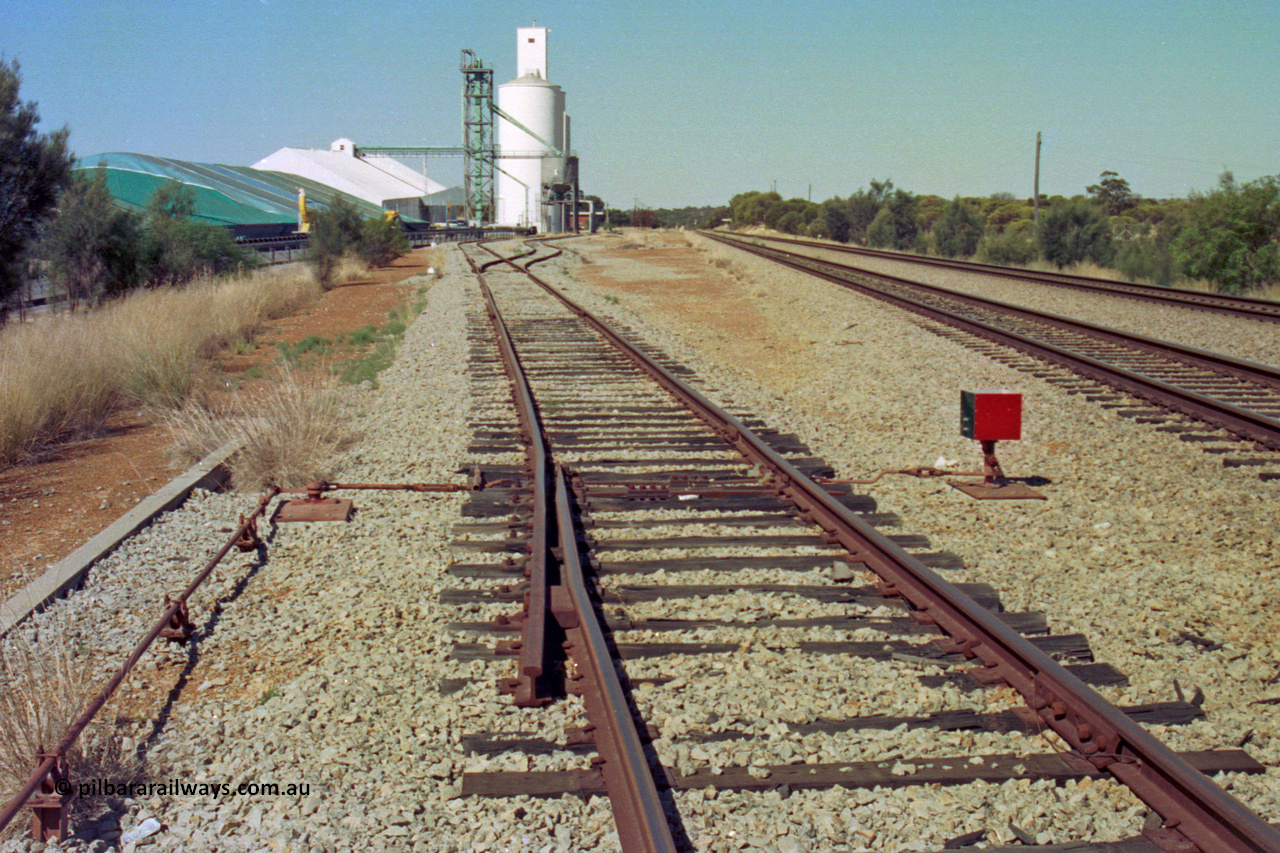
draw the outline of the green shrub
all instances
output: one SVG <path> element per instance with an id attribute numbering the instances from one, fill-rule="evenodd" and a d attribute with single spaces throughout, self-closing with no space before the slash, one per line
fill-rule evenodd
<path id="1" fill-rule="evenodd" d="M 1052 206 L 1042 219 L 1039 237 L 1039 244 L 1044 258 L 1060 267 L 1087 260 L 1103 266 L 1108 265 L 1114 253 L 1110 224 L 1104 212 L 1094 205 L 1085 201 L 1071 201 L 1066 203 Z"/>
<path id="2" fill-rule="evenodd" d="M 40 244 L 40 256 L 49 262 L 50 278 L 66 297 L 72 311 L 82 304 L 90 305 L 105 297 L 123 293 L 137 284 L 139 273 L 139 251 L 142 223 L 139 216 L 116 205 L 108 187 L 105 170 L 99 167 L 91 175 L 77 174 L 60 199 L 57 215 L 51 223 Z"/>
<path id="3" fill-rule="evenodd" d="M 1212 279 L 1224 292 L 1241 293 L 1280 281 L 1280 248 L 1276 242 L 1280 227 L 1280 176 L 1265 177 L 1243 185 L 1236 183 L 1231 173 L 1225 173 L 1220 180 L 1219 190 L 1206 195 L 1193 195 L 1184 217 L 1185 225 L 1173 242 L 1172 252 L 1189 277 Z"/>
<path id="4" fill-rule="evenodd" d="M 978 215 L 969 206 L 964 204 L 957 197 L 947 204 L 942 214 L 934 226 L 933 234 L 937 250 L 940 255 L 950 258 L 973 256 L 984 233 L 984 226 Z"/>
<path id="5" fill-rule="evenodd" d="M 1030 221 L 1034 211 L 1033 206 L 1020 202 L 1009 201 L 1002 203 L 989 213 L 987 220 L 987 228 L 996 231 L 1005 231 L 1012 223 L 1022 220 Z"/>
<path id="6" fill-rule="evenodd" d="M 807 226 L 807 236 L 817 239 L 831 239 L 831 235 L 824 217 L 818 217 Z"/>
<path id="7" fill-rule="evenodd" d="M 916 200 L 913 195 L 898 188 L 886 199 L 867 230 L 867 242 L 872 246 L 902 250 L 915 248 L 919 227 L 916 218 Z"/>
<path id="8" fill-rule="evenodd" d="M 325 291 L 336 285 L 337 271 L 344 255 L 356 252 L 361 242 L 362 222 L 354 205 L 338 197 L 327 208 L 315 213 L 308 234 L 307 261 L 311 266 L 316 280 Z"/>
<path id="9" fill-rule="evenodd" d="M 384 219 L 371 218 L 364 221 L 360 228 L 360 240 L 357 252 L 370 267 L 387 267 L 391 262 L 409 252 L 411 245 L 397 222 L 389 222 Z"/>
<path id="10" fill-rule="evenodd" d="M 171 180 L 156 191 L 149 200 L 145 227 L 140 244 L 141 278 L 150 286 L 181 286 L 203 276 L 221 277 L 245 272 L 259 265 L 261 260 L 255 251 L 236 244 L 226 227 L 192 219 L 196 209 L 195 195 L 190 187 Z"/>
<path id="11" fill-rule="evenodd" d="M 327 354 L 331 348 L 331 341 L 314 334 L 305 337 L 295 344 L 281 343 L 277 344 L 282 360 L 291 365 L 296 366 L 303 355 L 313 352 L 319 355 Z"/>
<path id="12" fill-rule="evenodd" d="M 361 347 L 366 346 L 372 343 L 377 339 L 378 333 L 377 327 L 373 325 L 369 325 L 361 329 L 349 333 L 348 340 L 353 346 Z"/>
<path id="13" fill-rule="evenodd" d="M 777 224 L 777 229 L 787 234 L 798 234 L 804 226 L 802 214 L 798 211 L 792 210 L 783 215 Z"/>
<path id="14" fill-rule="evenodd" d="M 1121 244 L 1116 254 L 1113 265 L 1127 280 L 1147 280 L 1166 286 L 1172 285 L 1180 276 L 1180 268 L 1167 242 L 1147 237 L 1141 237 Z"/>
<path id="15" fill-rule="evenodd" d="M 982 262 L 1000 265 L 1026 265 L 1037 258 L 1037 250 L 1027 235 L 1016 231 L 1009 231 L 1000 233 L 989 234 L 982 238 L 975 250 L 975 258 Z"/>
<path id="16" fill-rule="evenodd" d="M 19 97 L 21 78 L 17 59 L 6 62 L 0 56 L 0 324 L 4 321 L 10 295 L 21 287 L 23 277 L 21 259 L 37 237 L 43 223 L 53 217 L 59 197 L 70 181 L 74 156 L 67 146 L 68 132 L 65 128 L 46 134 L 38 134 L 35 129 L 39 119 L 36 102 L 22 102 Z"/>

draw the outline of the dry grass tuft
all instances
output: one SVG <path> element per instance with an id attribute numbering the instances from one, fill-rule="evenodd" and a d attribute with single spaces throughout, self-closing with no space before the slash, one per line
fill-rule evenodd
<path id="1" fill-rule="evenodd" d="M 741 284 L 749 285 L 754 282 L 753 275 L 738 263 L 738 257 L 733 250 L 725 248 L 722 244 L 702 238 L 699 234 L 695 236 L 691 243 L 697 250 L 704 253 L 703 259 L 709 266 L 722 271 Z"/>
<path id="2" fill-rule="evenodd" d="M 16 631 L 0 643 L 0 716 L 5 722 L 0 728 L 0 788 L 7 803 L 35 769 L 41 748 L 54 749 L 69 727 L 103 686 L 100 669 L 66 626 L 56 621 L 33 638 Z M 68 768 L 71 779 L 103 779 L 119 783 L 139 781 L 143 766 L 129 740 L 123 737 L 113 723 L 115 717 L 110 704 L 96 715 L 68 752 Z M 29 812 L 21 812 L 4 831 L 0 838 L 14 837 L 27 833 Z M 73 815 L 92 809 L 93 803 L 77 797 L 72 801 Z"/>
<path id="3" fill-rule="evenodd" d="M 186 287 L 142 290 L 93 310 L 40 317 L 34 322 L 8 325 L 0 329 L 0 465 L 23 461 L 50 443 L 92 433 L 113 413 L 129 406 L 179 406 L 191 394 L 199 364 L 225 347 L 240 348 L 257 333 L 264 321 L 292 312 L 320 295 L 317 287 L 303 269 L 267 270 L 236 280 L 200 280 Z"/>
<path id="4" fill-rule="evenodd" d="M 1274 283 L 1257 289 L 1246 294 L 1251 297 L 1276 301 L 1280 301 L 1280 283 Z"/>
<path id="5" fill-rule="evenodd" d="M 227 461 L 235 489 L 254 492 L 270 482 L 283 487 L 298 487 L 311 480 L 333 479 L 341 453 L 356 441 L 359 435 L 352 429 L 331 381 L 301 378 L 285 367 L 277 384 L 248 400 L 245 411 L 219 414 L 207 402 L 193 399 L 188 405 L 171 413 L 166 421 L 174 437 L 173 453 L 181 462 L 191 463 L 232 441 L 240 446 Z"/>
<path id="6" fill-rule="evenodd" d="M 425 253 L 426 266 L 433 271 L 432 276 L 436 279 L 442 278 L 443 272 L 443 266 L 445 262 L 446 255 L 443 247 L 438 246 L 428 249 Z"/>

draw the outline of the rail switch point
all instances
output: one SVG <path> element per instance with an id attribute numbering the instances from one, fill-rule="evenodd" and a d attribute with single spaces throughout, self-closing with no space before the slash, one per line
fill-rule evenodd
<path id="1" fill-rule="evenodd" d="M 1022 396 L 1020 392 L 1005 390 L 962 390 L 960 426 L 963 437 L 979 441 L 983 450 L 985 476 L 983 481 L 951 481 L 950 485 L 970 496 L 979 499 L 1044 499 L 1043 495 L 1021 484 L 1008 482 L 996 456 L 996 442 L 1021 440 L 1022 410 Z"/>

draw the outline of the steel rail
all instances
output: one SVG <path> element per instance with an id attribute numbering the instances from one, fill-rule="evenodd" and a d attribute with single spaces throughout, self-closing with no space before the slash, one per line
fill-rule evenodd
<path id="1" fill-rule="evenodd" d="M 812 266 L 817 264 L 920 290 L 976 306 L 1065 327 L 1106 340 L 1117 341 L 1160 355 L 1272 388 L 1280 388 L 1280 369 L 1178 344 L 1079 321 L 1059 315 L 1029 309 L 884 274 L 846 268 L 833 263 L 735 241 L 722 241 L 729 245 L 866 294 L 911 311 L 1052 362 L 1159 405 L 1219 426 L 1239 437 L 1273 449 L 1280 449 L 1280 421 L 1231 403 L 1113 365 L 1096 358 L 877 289 Z"/>
<path id="2" fill-rule="evenodd" d="M 1091 292 L 1104 292 L 1119 296 L 1216 312 L 1266 321 L 1280 321 L 1280 302 L 1254 297 L 1213 294 L 1134 282 L 1109 280 L 1058 272 L 1019 269 L 971 261 L 913 255 L 897 252 L 799 239 L 750 234 L 751 239 L 793 244 L 845 253 L 958 270 L 991 276 L 1033 281 Z M 703 231 L 704 235 L 711 236 L 714 232 Z"/>
<path id="3" fill-rule="evenodd" d="M 510 263 L 566 306 L 678 398 L 735 448 L 766 470 L 779 494 L 793 501 L 805 515 L 883 580 L 886 592 L 903 595 L 919 619 L 933 624 L 953 639 L 952 651 L 982 662 L 986 677 L 1003 681 L 1018 691 L 1045 723 L 1075 750 L 1079 759 L 1116 777 L 1165 820 L 1163 828 L 1146 833 L 1159 845 L 1173 851 L 1185 839 L 1205 853 L 1280 852 L 1280 833 L 1190 765 L 1038 648 L 855 515 L 776 452 L 731 414 L 724 412 L 546 282 L 516 264 Z"/>
<path id="4" fill-rule="evenodd" d="M 581 679 L 585 681 L 581 694 L 593 728 L 592 736 L 602 763 L 600 767 L 613 809 L 621 847 L 627 853 L 673 853 L 677 848 L 657 787 L 655 775 L 649 763 L 629 703 L 613 663 L 613 658 L 596 615 L 579 554 L 565 472 L 557 465 L 555 476 L 555 508 L 561 557 L 560 586 L 553 597 L 556 619 L 567 635 L 566 647 Z"/>
<path id="5" fill-rule="evenodd" d="M 486 310 L 497 335 L 500 352 L 510 379 L 528 466 L 533 479 L 532 526 L 525 569 L 528 585 L 518 650 L 518 672 L 515 680 L 508 685 L 517 706 L 530 707 L 546 704 L 549 700 L 541 689 L 547 654 L 547 622 L 550 611 L 549 544 L 549 507 L 552 495 L 549 476 L 550 456 L 540 418 L 517 352 L 490 289 L 482 278 L 478 278 L 486 303 Z"/>
<path id="6" fill-rule="evenodd" d="M 194 593 L 231 549 L 252 531 L 272 499 L 278 494 L 279 488 L 270 485 L 259 498 L 256 508 L 247 518 L 242 519 L 236 530 L 195 576 L 181 594 L 168 603 L 163 613 L 144 637 L 140 640 L 126 660 L 69 727 L 53 750 L 45 755 L 22 788 L 17 792 L 0 814 L 0 829 L 4 828 L 37 792 L 50 774 L 63 765 L 67 753 L 80 735 L 115 692 L 128 674 L 154 642 L 181 611 L 185 615 L 186 602 Z M 49 836 L 62 834 L 45 826 Z M 64 795 L 64 791 L 55 789 L 57 794 Z M 39 840 L 48 841 L 48 837 Z"/>
<path id="7" fill-rule="evenodd" d="M 535 486 L 535 504 L 545 508 L 540 515 L 536 508 L 531 538 L 542 542 L 533 549 L 543 557 L 542 580 L 530 579 L 531 587 L 539 587 L 542 596 L 530 596 L 526 603 L 520 662 L 521 682 L 516 697 L 516 705 L 527 695 L 541 705 L 537 678 L 542 672 L 547 617 L 552 615 L 566 636 L 566 648 L 577 669 L 574 680 L 583 698 L 622 848 L 627 853 L 673 853 L 677 848 L 637 727 L 594 607 L 581 562 L 565 474 L 557 465 L 554 472 L 553 511 L 547 514 L 543 486 Z M 487 310 L 496 331 L 517 404 L 517 412 L 535 470 L 535 476 L 545 480 L 551 456 L 528 380 L 490 288 L 481 280 Z M 559 568 L 556 584 L 549 581 L 546 544 L 552 537 L 550 525 L 555 525 Z M 528 632 L 535 621 L 544 635 L 532 641 Z M 539 655 L 536 674 L 531 663 L 536 642 Z M 542 612 L 534 613 L 533 605 L 541 597 Z"/>
<path id="8" fill-rule="evenodd" d="M 796 260 L 798 269 L 813 271 L 805 262 L 815 263 L 849 273 L 886 281 L 980 307 L 1021 316 L 1034 320 L 1063 326 L 1110 340 L 1117 340 L 1164 355 L 1170 355 L 1212 370 L 1227 372 L 1244 379 L 1280 388 L 1280 368 L 1132 332 L 1128 332 L 1050 312 L 1043 311 L 888 274 L 869 271 L 807 256 L 771 249 L 710 234 L 708 236 L 747 251 L 758 248 L 768 254 L 761 255 L 784 263 L 788 258 Z M 839 283 L 857 284 L 842 278 L 836 276 Z"/>

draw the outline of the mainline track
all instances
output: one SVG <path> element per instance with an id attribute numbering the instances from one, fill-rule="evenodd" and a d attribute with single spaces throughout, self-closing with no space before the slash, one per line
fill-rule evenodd
<path id="1" fill-rule="evenodd" d="M 794 506 L 798 517 L 819 527 L 826 543 L 845 549 L 850 559 L 881 577 L 881 592 L 903 597 L 913 618 L 950 636 L 948 651 L 981 665 L 980 681 L 1008 683 L 1026 699 L 1038 723 L 1056 732 L 1073 750 L 1065 760 L 1093 772 L 1105 771 L 1129 787 L 1163 819 L 1163 825 L 1144 834 L 1164 850 L 1182 850 L 1190 844 L 1203 851 L 1280 851 L 1280 834 L 1146 732 L 1041 649 L 852 512 L 847 505 L 796 467 L 739 419 L 720 408 L 608 326 L 530 272 L 527 266 L 555 255 L 524 256 L 524 266 L 492 253 L 531 279 L 611 345 L 631 365 L 643 371 L 753 465 L 766 489 Z M 535 529 L 530 536 L 532 556 L 544 551 L 540 541 L 560 543 L 548 550 L 554 563 L 541 572 L 525 563 L 530 586 L 521 644 L 521 677 L 534 676 L 527 685 L 516 687 L 517 697 L 531 704 L 542 700 L 536 678 L 555 666 L 549 660 L 538 667 L 523 657 L 530 646 L 548 655 L 551 621 L 536 625 L 532 601 L 549 602 L 543 608 L 570 637 L 571 654 L 580 677 L 592 726 L 611 730 L 602 740 L 616 745 L 599 747 L 625 850 L 673 850 L 675 841 L 657 825 L 662 810 L 652 772 L 646 782 L 635 777 L 644 758 L 626 698 L 610 681 L 614 666 L 600 660 L 579 662 L 580 648 L 595 642 L 572 634 L 598 618 L 593 605 L 577 589 L 577 546 L 563 474 L 551 470 L 545 480 L 533 469 L 535 523 L 545 526 L 545 541 Z M 489 310 L 503 343 L 504 361 L 518 399 L 534 399 L 521 368 L 522 357 L 504 330 L 496 302 L 489 297 Z M 521 416 L 526 445 L 554 443 L 542 437 L 538 420 Z M 750 485 L 729 483 L 719 488 L 730 491 Z"/>
<path id="2" fill-rule="evenodd" d="M 1120 331 L 888 275 L 871 272 L 705 231 L 710 238 L 909 310 L 927 318 L 1014 349 L 1148 401 L 1163 410 L 1188 416 L 1221 428 L 1264 449 L 1280 450 L 1280 369 L 1143 336 Z"/>
<path id="3" fill-rule="evenodd" d="M 751 239 L 815 248 L 848 254 L 922 265 L 1063 287 L 1094 293 L 1103 293 L 1147 302 L 1177 306 L 1272 322 L 1280 321 L 1280 304 L 1272 300 L 1197 291 L 1074 275 L 1065 273 L 1012 268 L 997 265 L 917 255 L 816 241 L 756 235 Z M 715 232 L 703 232 L 713 237 Z"/>

